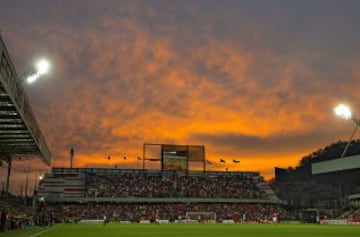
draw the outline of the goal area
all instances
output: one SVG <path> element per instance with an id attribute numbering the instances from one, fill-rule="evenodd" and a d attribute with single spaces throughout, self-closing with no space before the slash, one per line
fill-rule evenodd
<path id="1" fill-rule="evenodd" d="M 186 219 L 190 222 L 195 222 L 193 221 L 200 223 L 216 223 L 216 213 L 214 212 L 187 212 L 186 215 Z"/>

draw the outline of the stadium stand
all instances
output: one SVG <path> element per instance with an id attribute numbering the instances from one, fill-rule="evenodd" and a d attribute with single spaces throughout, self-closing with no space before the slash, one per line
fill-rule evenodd
<path id="1" fill-rule="evenodd" d="M 11 195 L 5 195 L 5 192 L 3 191 L 0 196 L 0 231 L 10 230 L 17 229 L 22 229 L 33 225 L 33 220 L 34 208 L 32 207 L 31 198 L 29 198 Z"/>
<path id="2" fill-rule="evenodd" d="M 100 219 L 105 215 L 114 221 L 154 221 L 156 213 L 160 218 L 172 222 L 186 219 L 188 213 L 199 213 L 201 221 L 221 221 L 229 219 L 236 221 L 267 222 L 272 220 L 274 213 L 281 214 L 279 206 L 279 200 L 269 186 L 257 172 L 190 172 L 179 175 L 174 171 L 105 169 L 83 168 L 76 169 L 62 168 L 53 168 L 52 174 L 46 174 L 39 187 L 38 200 L 43 199 L 47 209 L 54 214 L 57 221 L 74 221 Z"/>
<path id="3" fill-rule="evenodd" d="M 349 213 L 349 218 L 350 220 L 360 222 L 360 209 L 358 208 L 354 210 Z"/>
<path id="4" fill-rule="evenodd" d="M 84 197 L 86 188 L 85 183 L 85 175 L 81 173 L 48 173 L 40 183 L 41 185 L 39 186 L 38 195 L 46 197 L 50 196 L 61 197 Z"/>
<path id="5" fill-rule="evenodd" d="M 175 176 L 177 175 L 166 177 L 162 176 L 159 174 L 155 176 L 149 176 L 146 174 L 123 174 L 118 174 L 107 175 L 101 174 L 89 174 L 86 181 L 89 189 L 98 197 L 186 197 L 209 198 L 257 198 L 261 195 L 253 179 L 240 176 Z"/>
<path id="6" fill-rule="evenodd" d="M 67 204 L 62 206 L 58 206 L 56 210 L 59 215 L 58 217 L 63 221 L 78 221 L 86 219 L 101 219 L 104 214 L 114 221 L 124 221 L 139 222 L 142 220 L 149 220 L 153 222 L 155 218 L 155 213 L 159 213 L 159 218 L 163 220 L 168 220 L 171 222 L 186 220 L 186 213 L 192 212 L 203 213 L 216 213 L 216 220 L 219 222 L 226 219 L 230 219 L 236 222 L 240 222 L 244 221 L 249 222 L 269 222 L 272 220 L 273 214 L 279 212 L 277 205 L 249 204 L 235 204 L 213 203 L 191 203 L 161 204 L 157 203 L 123 204 L 119 204 L 88 203 L 86 204 Z M 201 221 L 209 221 L 203 219 Z"/>

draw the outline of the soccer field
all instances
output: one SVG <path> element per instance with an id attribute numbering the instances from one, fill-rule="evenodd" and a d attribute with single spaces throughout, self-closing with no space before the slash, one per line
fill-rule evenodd
<path id="1" fill-rule="evenodd" d="M 100 224 L 59 224 L 50 228 L 42 229 L 34 228 L 21 231 L 9 231 L 4 233 L 0 233 L 0 237 L 79 237 L 115 237 L 119 236 L 124 237 L 231 237 L 239 236 L 254 237 L 288 237 L 303 236 L 310 237 L 314 236 L 319 237 L 330 237 L 334 236 L 349 237 L 360 237 L 360 226 L 346 226 L 320 225 L 300 224 L 295 225 L 280 224 L 278 225 L 266 224 L 179 224 L 148 225 L 142 224 L 109 224 L 105 226 Z"/>

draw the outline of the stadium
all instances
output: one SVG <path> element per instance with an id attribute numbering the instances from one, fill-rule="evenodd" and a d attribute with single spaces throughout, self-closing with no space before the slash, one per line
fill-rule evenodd
<path id="1" fill-rule="evenodd" d="M 206 147 L 202 145 L 180 144 L 162 144 L 144 143 L 142 156 L 137 159 L 143 166 L 137 169 L 113 168 L 79 168 L 73 166 L 74 150 L 70 149 L 70 165 L 66 167 L 52 167 L 36 185 L 32 194 L 28 196 L 12 194 L 9 190 L 9 185 L 13 161 L 27 162 L 31 159 L 40 159 L 46 166 L 51 164 L 50 152 L 44 137 L 5 45 L 4 41 L 0 37 L 0 153 L 1 165 L 7 168 L 7 177 L 6 188 L 1 191 L 0 203 L 1 219 L 1 236 L 120 236 L 268 236 L 360 236 L 360 140 L 351 140 L 350 142 L 338 141 L 299 159 L 299 166 L 285 168 L 275 167 L 275 178 L 267 182 L 258 171 L 211 171 L 207 169 Z M 149 163 L 158 165 L 158 169 L 147 168 Z"/>

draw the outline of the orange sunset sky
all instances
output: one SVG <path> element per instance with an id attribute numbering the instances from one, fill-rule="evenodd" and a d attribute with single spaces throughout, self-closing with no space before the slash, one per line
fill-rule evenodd
<path id="1" fill-rule="evenodd" d="M 101 167 L 140 168 L 137 157 L 142 156 L 142 143 L 156 143 L 206 145 L 206 159 L 212 162 L 207 168 L 211 170 L 235 170 L 258 171 L 267 179 L 274 177 L 274 167 L 296 166 L 303 156 L 339 140 L 348 140 L 355 124 L 334 117 L 332 109 L 339 102 L 348 103 L 355 112 L 360 110 L 359 97 L 360 79 L 360 2 L 327 0 L 311 1 L 232 1 L 228 0 L 170 1 L 155 0 L 147 1 L 98 1 L 12 0 L 2 2 L 0 10 L 0 30 L 17 71 L 21 75 L 40 57 L 47 57 L 53 65 L 50 73 L 33 84 L 24 87 L 52 155 L 52 167 L 69 166 L 69 148 L 75 147 L 74 166 L 79 167 Z M 33 182 L 39 174 L 50 169 L 36 159 L 32 161 L 15 162 L 11 190 L 18 191 L 19 187 L 14 185 L 23 182 L 26 175 Z M 0 168 L 0 180 L 3 185 L 6 177 L 6 164 Z M 40 171 L 26 174 L 23 169 Z M 233 164 L 232 159 L 240 160 L 240 164 Z M 219 163 L 220 157 L 227 163 Z"/>

